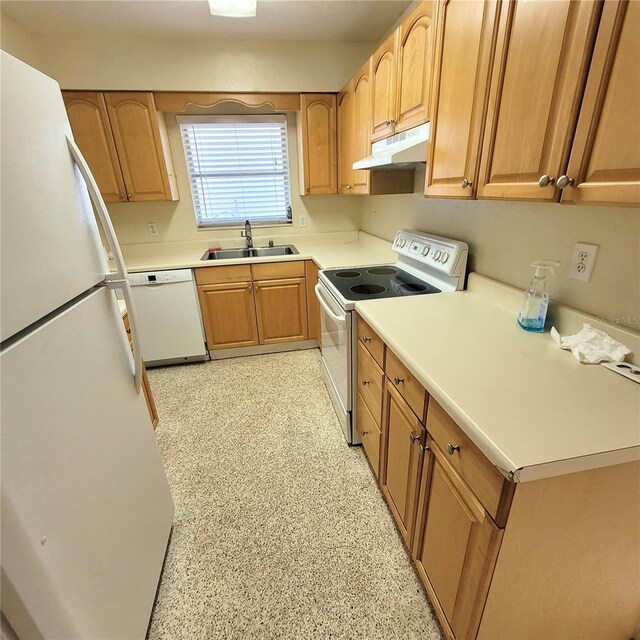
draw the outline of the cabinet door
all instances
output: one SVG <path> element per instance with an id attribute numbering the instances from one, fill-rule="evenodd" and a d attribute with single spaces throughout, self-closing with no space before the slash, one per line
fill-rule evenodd
<path id="1" fill-rule="evenodd" d="M 301 175 L 303 182 L 301 191 L 303 195 L 326 194 L 337 194 L 337 163 L 336 140 L 336 94 L 301 94 L 301 105 L 299 135 L 302 148 L 301 155 L 303 164 Z"/>
<path id="2" fill-rule="evenodd" d="M 168 170 L 167 162 L 170 157 L 165 151 L 160 129 L 159 114 L 156 110 L 152 92 L 105 92 L 105 97 L 116 146 L 127 190 L 128 201 L 145 201 L 172 200 L 175 196 Z"/>
<path id="3" fill-rule="evenodd" d="M 369 59 L 353 78 L 353 105 L 354 113 L 353 146 L 353 160 L 358 161 L 370 155 L 371 151 L 371 130 L 372 126 L 371 117 L 371 62 Z M 370 170 L 352 170 L 353 193 L 369 195 Z"/>
<path id="4" fill-rule="evenodd" d="M 406 544 L 410 547 L 417 504 L 416 503 L 420 474 L 422 453 L 420 447 L 426 437 L 424 427 L 392 385 L 387 380 L 386 389 L 386 402 L 384 428 L 384 440 L 385 456 L 382 468 L 382 489 Z"/>
<path id="5" fill-rule="evenodd" d="M 566 175 L 575 182 L 563 190 L 562 202 L 591 204 L 640 205 L 640 75 L 638 39 L 640 32 L 640 2 L 605 2 L 570 159 Z"/>
<path id="6" fill-rule="evenodd" d="M 65 91 L 63 96 L 75 140 L 90 167 L 105 202 L 122 202 L 127 201 L 126 191 L 109 120 L 106 105 L 103 94 L 99 92 Z"/>
<path id="7" fill-rule="evenodd" d="M 353 155 L 354 103 L 352 89 L 350 81 L 338 95 L 337 99 L 338 121 L 338 193 L 343 194 L 351 194 L 353 189 L 353 175 L 352 164 L 354 160 Z"/>
<path id="8" fill-rule="evenodd" d="M 419 517 L 414 556 L 418 570 L 439 614 L 449 626 L 455 638 L 475 638 L 502 537 L 502 531 L 498 529 L 475 496 L 449 464 L 436 445 L 431 441 L 428 464 L 431 472 L 431 478 L 425 477 L 421 485 L 420 506 L 424 505 L 424 511 Z"/>
<path id="9" fill-rule="evenodd" d="M 432 74 L 432 51 L 433 47 L 432 36 L 433 32 L 431 14 L 433 2 L 423 1 L 400 26 L 398 51 L 397 108 L 397 121 L 394 126 L 396 133 L 421 124 L 429 120 L 429 104 Z"/>
<path id="10" fill-rule="evenodd" d="M 198 292 L 209 350 L 228 348 L 253 346 L 258 344 L 258 336 L 253 291 L 253 284 L 249 282 L 234 283 L 198 286 Z"/>
<path id="11" fill-rule="evenodd" d="M 589 0 L 577 2 L 562 0 L 551 2 L 518 0 L 509 4 L 501 14 L 492 78 L 477 194 L 479 198 L 520 199 L 543 201 L 557 201 L 560 193 L 553 182 L 544 177 L 557 179 L 566 167 L 601 9 L 601 3 Z"/>
<path id="12" fill-rule="evenodd" d="M 475 191 L 490 69 L 492 40 L 496 28 L 499 3 L 493 0 L 485 2 L 469 2 L 465 0 L 447 0 L 439 3 L 437 23 L 438 30 L 432 103 L 431 136 L 425 188 L 425 196 L 442 197 L 473 198 Z"/>
<path id="13" fill-rule="evenodd" d="M 308 339 L 307 303 L 306 298 L 306 283 L 305 278 L 290 278 L 279 280 L 267 280 L 254 283 L 259 337 L 260 344 L 269 344 L 304 340 Z"/>
<path id="14" fill-rule="evenodd" d="M 398 30 L 395 30 L 378 49 L 372 57 L 372 131 L 371 142 L 390 136 L 394 131 L 396 105 L 397 53 Z"/>

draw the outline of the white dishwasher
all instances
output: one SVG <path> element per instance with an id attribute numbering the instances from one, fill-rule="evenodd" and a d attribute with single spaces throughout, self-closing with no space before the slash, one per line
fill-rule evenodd
<path id="1" fill-rule="evenodd" d="M 208 359 L 196 287 L 191 269 L 180 269 L 129 274 L 140 330 L 142 356 L 147 366 L 154 366 L 204 360 Z"/>

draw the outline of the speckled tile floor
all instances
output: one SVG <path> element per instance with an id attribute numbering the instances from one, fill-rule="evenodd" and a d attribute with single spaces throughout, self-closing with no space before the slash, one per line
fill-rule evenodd
<path id="1" fill-rule="evenodd" d="M 332 638 L 441 640 L 442 635 L 360 448 L 347 447 L 322 381 L 320 357 L 317 349 L 149 370 L 149 376 L 161 419 L 157 432 L 176 506 L 174 526 L 148 636 L 150 640 L 216 638 Z"/>

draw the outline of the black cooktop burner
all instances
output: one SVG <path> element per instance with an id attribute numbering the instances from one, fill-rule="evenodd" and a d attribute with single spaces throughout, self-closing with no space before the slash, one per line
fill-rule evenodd
<path id="1" fill-rule="evenodd" d="M 379 294 L 387 291 L 387 288 L 381 285 L 375 284 L 359 284 L 353 286 L 349 289 L 352 293 L 361 294 Z"/>
<path id="2" fill-rule="evenodd" d="M 394 275 L 398 273 L 398 269 L 391 267 L 376 267 L 367 269 L 367 273 L 374 275 Z"/>
<path id="3" fill-rule="evenodd" d="M 439 289 L 420 279 L 394 266 L 388 266 L 326 270 L 322 272 L 342 296 L 348 301 L 358 301 L 376 298 L 397 297 L 402 296 L 421 295 L 441 292 Z"/>

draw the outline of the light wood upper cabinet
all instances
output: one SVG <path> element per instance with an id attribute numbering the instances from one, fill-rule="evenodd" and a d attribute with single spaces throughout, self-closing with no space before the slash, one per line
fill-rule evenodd
<path id="1" fill-rule="evenodd" d="M 232 348 L 254 346 L 259 343 L 253 294 L 253 285 L 250 281 L 236 283 L 214 284 L 198 286 L 198 294 L 204 323 L 208 349 Z"/>
<path id="2" fill-rule="evenodd" d="M 169 172 L 171 161 L 168 145 L 162 138 L 167 136 L 162 116 L 155 108 L 153 94 L 149 92 L 106 92 L 105 98 L 118 154 L 127 190 L 128 201 L 172 200 L 176 198 L 175 178 Z"/>
<path id="3" fill-rule="evenodd" d="M 414 560 L 436 606 L 444 615 L 452 633 L 446 634 L 459 639 L 475 637 L 477 632 L 497 557 L 502 534 L 485 511 L 482 505 L 447 461 L 445 456 L 432 441 L 429 455 L 426 460 L 422 479 L 420 504 L 425 508 L 419 516 L 419 531 L 414 548 Z"/>
<path id="4" fill-rule="evenodd" d="M 307 303 L 305 277 L 261 281 L 254 283 L 256 310 L 259 340 L 259 344 L 270 344 L 286 342 L 308 340 Z"/>
<path id="5" fill-rule="evenodd" d="M 64 91 L 63 96 L 75 140 L 90 167 L 105 202 L 122 202 L 127 201 L 126 190 L 109 120 L 104 95 L 100 92 L 78 91 Z"/>
<path id="6" fill-rule="evenodd" d="M 397 105 L 394 129 L 396 133 L 421 124 L 429 120 L 429 105 L 432 75 L 433 33 L 431 13 L 433 2 L 422 2 L 403 22 L 399 28 L 398 53 Z"/>
<path id="7" fill-rule="evenodd" d="M 354 119 L 352 145 L 352 161 L 358 161 L 370 155 L 371 149 L 371 130 L 372 126 L 371 105 L 371 59 L 356 73 L 352 80 Z M 371 172 L 366 170 L 352 170 L 352 176 L 353 194 L 369 194 L 369 189 Z"/>
<path id="8" fill-rule="evenodd" d="M 384 446 L 385 452 L 381 480 L 382 489 L 407 546 L 411 543 L 416 508 L 422 456 L 420 446 L 426 437 L 424 427 L 391 383 L 387 380 L 386 389 L 386 413 L 384 423 Z"/>
<path id="9" fill-rule="evenodd" d="M 605 2 L 590 69 L 566 176 L 574 182 L 563 190 L 562 203 L 640 205 L 640 81 L 638 38 L 640 34 L 640 2 Z"/>
<path id="10" fill-rule="evenodd" d="M 504 7 L 500 20 L 490 92 L 477 195 L 481 198 L 502 198 L 555 201 L 560 196 L 552 180 L 545 181 L 544 175 L 557 180 L 567 162 L 601 9 L 601 4 L 590 0 L 578 2 L 559 0 L 554 2 L 514 1 Z"/>
<path id="11" fill-rule="evenodd" d="M 372 131 L 371 140 L 375 141 L 393 134 L 396 114 L 396 99 L 398 33 L 396 29 L 381 45 L 371 58 L 372 88 Z"/>
<path id="12" fill-rule="evenodd" d="M 301 94 L 301 109 L 298 121 L 299 141 L 301 148 L 300 156 L 302 160 L 302 168 L 300 172 L 302 195 L 329 194 L 337 193 L 336 108 L 336 94 Z"/>
<path id="13" fill-rule="evenodd" d="M 338 193 L 343 194 L 349 194 L 353 189 L 353 171 L 352 166 L 354 159 L 354 99 L 351 80 L 349 81 L 339 94 L 337 98 L 338 120 L 337 124 L 338 128 Z"/>
<path id="14" fill-rule="evenodd" d="M 492 41 L 497 22 L 499 3 L 495 1 L 479 2 L 469 2 L 465 0 L 445 0 L 439 4 L 437 21 L 438 29 L 432 103 L 431 136 L 425 186 L 425 195 L 439 197 L 473 198 L 475 194 L 480 148 L 484 122 L 486 96 L 489 80 Z"/>

